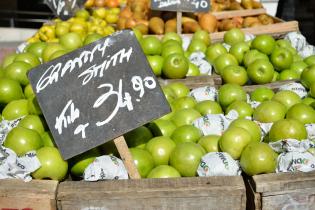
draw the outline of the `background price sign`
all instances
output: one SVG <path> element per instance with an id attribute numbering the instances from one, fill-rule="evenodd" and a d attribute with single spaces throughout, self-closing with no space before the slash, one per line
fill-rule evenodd
<path id="1" fill-rule="evenodd" d="M 133 32 L 125 30 L 104 38 L 34 69 L 28 75 L 39 104 L 57 145 L 63 157 L 67 159 L 89 150 L 118 137 L 134 129 L 170 112 L 170 107 L 149 65 Z"/>
<path id="2" fill-rule="evenodd" d="M 82 4 L 82 0 L 45 0 L 45 4 L 49 5 L 48 6 L 53 12 L 56 16 L 61 18 L 62 20 L 66 20 L 73 16 L 73 15 L 75 11 L 79 6 L 79 4 Z"/>
<path id="3" fill-rule="evenodd" d="M 154 10 L 168 11 L 185 12 L 209 12 L 210 8 L 210 0 L 151 0 L 151 9 Z"/>

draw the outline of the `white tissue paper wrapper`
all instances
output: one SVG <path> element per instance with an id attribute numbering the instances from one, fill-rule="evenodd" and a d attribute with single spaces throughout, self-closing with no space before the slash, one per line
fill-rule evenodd
<path id="1" fill-rule="evenodd" d="M 208 114 L 195 120 L 193 123 L 193 125 L 202 131 L 203 135 L 222 135 L 222 134 L 229 126 L 231 122 L 238 118 L 238 114 L 235 110 L 231 110 L 228 115 L 224 116 L 223 114 Z"/>
<path id="2" fill-rule="evenodd" d="M 236 176 L 241 174 L 241 169 L 239 163 L 232 158 L 228 153 L 222 152 L 210 152 L 202 157 L 199 165 L 197 171 L 198 175 L 202 177 L 207 176 L 205 177 L 212 176 Z"/>
<path id="3" fill-rule="evenodd" d="M 296 32 L 291 32 L 287 34 L 284 38 L 285 39 L 289 41 L 290 41 L 290 42 L 292 46 L 293 47 L 298 51 L 304 50 L 303 49 L 307 44 L 308 46 L 308 44 L 305 37 L 301 34 Z"/>
<path id="4" fill-rule="evenodd" d="M 191 41 L 192 37 L 189 37 L 185 35 L 181 35 L 182 41 L 182 46 L 185 51 L 187 50 Z"/>
<path id="5" fill-rule="evenodd" d="M 261 103 L 262 102 L 254 101 L 250 101 L 248 102 L 253 109 L 256 109 Z"/>
<path id="6" fill-rule="evenodd" d="M 36 158 L 36 153 L 35 151 L 31 151 L 25 154 L 24 156 L 18 157 L 15 152 L 8 148 L 0 147 L 0 179 L 6 179 L 15 178 L 22 179 L 25 181 L 31 181 L 32 179 L 33 178 L 29 175 L 38 169 L 41 165 L 37 157 Z"/>
<path id="7" fill-rule="evenodd" d="M 306 152 L 308 149 L 313 148 L 315 147 L 315 142 L 307 139 L 305 140 L 300 141 L 295 139 L 284 139 L 286 140 L 282 140 L 275 142 L 270 142 L 269 144 L 272 149 L 278 153 L 295 152 Z"/>
<path id="8" fill-rule="evenodd" d="M 276 169 L 276 173 L 283 172 L 296 172 L 298 171 L 303 172 L 307 172 L 314 171 L 315 169 L 315 156 L 308 152 L 289 152 L 287 153 L 283 153 L 278 156 L 278 165 Z"/>
<path id="9" fill-rule="evenodd" d="M 196 88 L 191 91 L 189 95 L 194 98 L 197 102 L 200 102 L 206 100 L 210 100 L 214 101 L 216 100 L 218 95 L 218 90 L 214 87 L 206 86 L 204 87 Z"/>
<path id="10" fill-rule="evenodd" d="M 305 125 L 308 135 L 308 139 L 313 140 L 315 140 L 315 124 L 307 124 Z"/>
<path id="11" fill-rule="evenodd" d="M 254 39 L 255 37 L 255 35 L 251 34 L 245 34 L 245 41 L 249 41 Z"/>
<path id="12" fill-rule="evenodd" d="M 222 43 L 222 44 L 226 49 L 228 51 L 229 53 L 229 51 L 231 47 L 232 46 L 226 43 Z"/>
<path id="13" fill-rule="evenodd" d="M 281 86 L 280 85 L 279 91 L 288 90 L 294 92 L 302 98 L 305 98 L 306 97 L 308 93 L 305 87 L 301 84 L 296 82 L 292 82 L 292 83 L 285 84 Z"/>
<path id="14" fill-rule="evenodd" d="M 3 147 L 2 145 L 7 135 L 13 128 L 17 126 L 20 121 L 23 117 L 12 121 L 8 121 L 4 120 L 0 122 L 0 179 L 4 179 L 15 178 L 23 179 L 24 181 L 28 181 L 32 180 L 31 173 L 38 169 L 41 165 L 36 155 L 36 151 L 31 151 L 25 154 L 24 156 L 18 157 L 14 151 L 8 148 Z"/>
<path id="15" fill-rule="evenodd" d="M 299 55 L 303 58 L 305 58 L 307 57 L 315 54 L 315 47 L 311 45 L 308 44 L 305 37 L 301 34 L 297 32 L 289 32 L 285 37 L 285 39 L 289 40 L 292 46 L 297 50 Z"/>
<path id="16" fill-rule="evenodd" d="M 25 42 L 21 43 L 20 45 L 18 45 L 16 49 L 16 53 L 22 53 L 28 44 L 27 42 Z"/>
<path id="17" fill-rule="evenodd" d="M 193 52 L 190 56 L 189 58 L 190 62 L 196 65 L 199 69 L 201 74 L 204 75 L 211 75 L 212 73 L 212 67 L 210 63 L 206 60 L 205 55 L 203 52 Z"/>
<path id="18" fill-rule="evenodd" d="M 261 133 L 262 139 L 268 134 L 273 124 L 274 123 L 263 123 L 258 121 L 254 121 L 261 129 Z"/>
<path id="19" fill-rule="evenodd" d="M 128 179 L 128 174 L 122 161 L 114 156 L 110 155 L 105 155 L 103 156 L 97 157 L 85 170 L 83 175 L 85 181 L 93 181 L 104 180 L 123 179 Z"/>

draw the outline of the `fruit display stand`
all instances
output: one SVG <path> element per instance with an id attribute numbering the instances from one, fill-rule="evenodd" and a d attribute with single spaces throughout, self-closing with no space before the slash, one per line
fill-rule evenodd
<path id="1" fill-rule="evenodd" d="M 57 190 L 58 182 L 50 180 L 33 180 L 30 182 L 25 182 L 21 180 L 11 179 L 4 180 L 0 180 L 0 209 L 22 209 L 43 210 L 41 209 L 50 210 L 56 210 L 56 199 L 55 201 Z"/>
<path id="2" fill-rule="evenodd" d="M 269 34 L 275 37 L 276 37 L 284 33 L 292 32 L 295 31 L 299 31 L 298 22 L 296 21 L 285 21 L 276 17 L 275 17 L 268 15 L 270 17 L 274 20 L 273 24 L 266 25 L 262 25 L 248 28 L 242 28 L 242 30 L 246 33 L 255 34 L 253 35 L 265 34 Z M 231 11 L 217 12 L 212 14 L 217 17 L 218 20 L 226 19 L 230 18 L 241 17 L 255 16 L 263 14 L 267 14 L 265 9 L 255 9 L 251 10 L 241 10 Z M 223 32 L 215 32 L 210 34 L 211 37 L 214 42 L 222 40 L 224 35 L 225 31 L 221 31 Z"/>
<path id="3" fill-rule="evenodd" d="M 187 77 L 184 79 L 165 79 L 159 78 L 159 84 L 163 86 L 171 83 L 175 83 L 180 82 L 184 84 L 188 87 L 191 88 L 195 88 L 206 85 L 213 86 L 217 86 L 222 84 L 222 80 L 220 76 L 216 74 L 212 74 L 214 75 L 206 76 L 207 75 L 201 76 L 193 76 Z"/>
<path id="4" fill-rule="evenodd" d="M 228 210 L 233 209 L 238 210 L 245 209 L 246 203 L 246 196 L 244 183 L 241 176 L 233 176 L 229 177 L 185 178 L 161 179 L 122 180 L 118 181 L 88 182 L 82 182 L 66 181 L 59 184 L 57 197 L 58 209 L 64 210 L 85 209 L 109 209 L 113 210 L 128 209 L 179 209 L 183 210 L 194 209 L 199 209 Z"/>
<path id="5" fill-rule="evenodd" d="M 268 174 L 258 175 L 251 177 L 245 177 L 245 182 L 247 190 L 247 209 L 257 210 L 282 209 L 315 209 L 315 172 L 301 173 L 295 172 L 297 173 L 290 173 Z"/>

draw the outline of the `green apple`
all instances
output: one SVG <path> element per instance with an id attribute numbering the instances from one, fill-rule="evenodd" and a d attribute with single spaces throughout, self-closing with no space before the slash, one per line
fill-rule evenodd
<path id="1" fill-rule="evenodd" d="M 290 67 L 290 70 L 294 71 L 300 76 L 305 68 L 308 66 L 305 62 L 301 61 L 296 61 L 298 62 L 293 62 Z"/>
<path id="2" fill-rule="evenodd" d="M 200 30 L 196 31 L 193 35 L 192 39 L 194 40 L 197 39 L 202 41 L 207 45 L 205 46 L 209 46 L 211 43 L 211 39 L 208 32 L 204 30 Z"/>
<path id="3" fill-rule="evenodd" d="M 153 136 L 151 132 L 148 128 L 144 126 L 141 126 L 123 135 L 129 147 L 137 147 L 144 148 L 146 143 L 152 138 L 153 138 Z"/>
<path id="4" fill-rule="evenodd" d="M 82 40 L 80 35 L 74 32 L 72 32 L 61 36 L 59 39 L 59 43 L 66 49 L 70 50 L 74 50 L 82 46 Z"/>
<path id="5" fill-rule="evenodd" d="M 184 55 L 184 51 L 181 45 L 178 44 L 178 43 L 174 41 L 173 40 L 173 44 L 165 44 L 162 48 L 161 56 L 164 58 L 168 57 L 169 55 L 176 54 Z M 176 43 L 175 45 L 174 42 Z M 170 42 L 169 40 L 168 42 Z"/>
<path id="6" fill-rule="evenodd" d="M 199 139 L 198 144 L 199 144 L 205 149 L 207 153 L 212 152 L 219 152 L 219 142 L 220 136 L 216 135 L 206 135 L 208 136 L 203 136 Z"/>
<path id="7" fill-rule="evenodd" d="M 242 128 L 238 127 L 230 127 L 224 132 L 219 141 L 220 148 L 222 152 L 226 152 L 230 154 L 232 158 L 236 160 L 239 159 L 243 150 L 252 140 L 250 133 L 246 130 Z"/>
<path id="8" fill-rule="evenodd" d="M 178 98 L 183 97 L 188 95 L 190 91 L 188 87 L 184 84 L 180 82 L 176 82 L 172 83 L 166 86 L 169 87 L 174 93 L 176 98 Z"/>
<path id="9" fill-rule="evenodd" d="M 244 85 L 248 80 L 247 72 L 246 72 L 245 68 L 237 65 L 229 65 L 222 70 L 221 74 L 222 80 L 223 78 L 224 83 L 230 83 L 240 85 Z"/>
<path id="10" fill-rule="evenodd" d="M 57 148 L 53 147 L 43 147 L 36 151 L 37 157 L 41 163 L 41 167 L 39 169 L 32 173 L 32 177 L 36 179 L 49 179 L 61 181 L 66 177 L 68 169 L 68 163 L 61 157 L 60 153 Z"/>
<path id="11" fill-rule="evenodd" d="M 95 148 L 88 151 L 74 157 L 70 159 L 69 164 L 70 162 L 70 170 L 71 174 L 77 177 L 81 177 L 83 174 L 86 168 L 87 167 L 97 158 L 95 157 L 101 156 L 101 153 L 98 148 Z"/>
<path id="12" fill-rule="evenodd" d="M 46 47 L 48 45 L 44 42 L 36 42 L 34 43 L 30 43 L 27 48 L 26 52 L 32 53 L 33 54 L 39 58 L 43 57 L 42 56 L 42 53 Z"/>
<path id="13" fill-rule="evenodd" d="M 171 152 L 172 152 L 176 145 L 172 139 L 168 137 L 162 136 L 158 136 L 160 137 L 155 137 L 150 140 L 146 145 L 146 147 L 145 149 L 151 154 L 155 164 L 155 166 L 162 165 L 168 165 Z"/>
<path id="14" fill-rule="evenodd" d="M 48 131 L 46 132 L 45 132 L 41 134 L 41 138 L 43 143 L 43 146 L 50 147 L 56 147 L 55 143 L 54 142 L 52 134 Z"/>
<path id="15" fill-rule="evenodd" d="M 251 47 L 254 49 L 256 49 L 265 54 L 270 55 L 273 51 L 276 45 L 275 39 L 270 35 L 264 34 L 262 35 L 260 35 L 256 36 L 252 42 Z"/>
<path id="16" fill-rule="evenodd" d="M 290 67 L 293 62 L 293 56 L 290 51 L 289 51 L 285 48 L 280 48 L 278 47 L 274 49 L 270 57 L 270 60 L 276 70 L 281 71 L 290 68 Z"/>
<path id="17" fill-rule="evenodd" d="M 281 140 L 290 139 L 302 140 L 307 138 L 307 132 L 305 127 L 304 124 L 297 120 L 293 119 L 283 119 L 274 123 L 271 128 L 269 134 L 269 142 L 273 142 Z"/>
<path id="18" fill-rule="evenodd" d="M 221 74 L 224 68 L 230 65 L 235 65 L 237 66 L 238 64 L 237 59 L 231 54 L 228 53 L 220 55 L 215 59 L 214 64 L 215 71 L 217 74 Z"/>
<path id="19" fill-rule="evenodd" d="M 301 98 L 295 92 L 287 90 L 277 92 L 273 97 L 272 100 L 278 101 L 279 102 L 286 106 L 287 110 L 288 109 L 293 106 L 293 105 L 301 102 Z"/>
<path id="20" fill-rule="evenodd" d="M 304 100 L 303 98 L 301 102 L 307 105 L 311 105 L 314 101 L 315 103 L 315 99 L 311 97 L 305 97 Z"/>
<path id="21" fill-rule="evenodd" d="M 28 103 L 28 108 L 29 114 L 40 115 L 42 114 L 42 112 L 40 108 L 37 100 L 35 96 L 31 97 L 33 98 L 29 98 L 27 99 Z"/>
<path id="22" fill-rule="evenodd" d="M 287 40 L 283 39 L 280 39 L 276 41 L 276 45 L 277 47 L 286 48 L 292 47 L 291 43 Z"/>
<path id="23" fill-rule="evenodd" d="M 263 59 L 259 59 L 257 60 L 256 60 L 249 65 L 247 70 L 248 76 L 250 80 L 257 84 L 264 84 L 269 83 L 272 81 L 274 74 L 274 70 L 273 66 L 270 62 Z"/>
<path id="24" fill-rule="evenodd" d="M 12 63 L 15 59 L 17 55 L 18 54 L 15 53 L 8 55 L 3 59 L 2 63 L 2 67 L 5 68 Z"/>
<path id="25" fill-rule="evenodd" d="M 154 74 L 157 76 L 161 76 L 162 71 L 163 63 L 164 60 L 162 56 L 156 55 L 152 56 L 147 56 L 147 59 L 152 69 Z"/>
<path id="26" fill-rule="evenodd" d="M 271 82 L 274 82 L 279 80 L 279 73 L 276 71 L 274 71 L 274 73 L 273 78 Z"/>
<path id="27" fill-rule="evenodd" d="M 312 84 L 311 82 L 310 88 L 310 92 L 309 93 L 311 97 L 315 98 L 315 82 L 313 82 Z"/>
<path id="28" fill-rule="evenodd" d="M 307 88 L 309 88 L 311 84 L 315 82 L 315 64 L 313 65 L 311 65 L 304 69 L 301 75 L 301 83 Z"/>
<path id="29" fill-rule="evenodd" d="M 167 78 L 172 79 L 180 79 L 185 77 L 188 71 L 189 67 L 189 61 L 183 54 L 179 54 L 175 53 L 165 57 L 163 64 L 162 70 L 162 74 Z"/>
<path id="30" fill-rule="evenodd" d="M 24 90 L 24 94 L 27 99 L 35 97 L 35 94 L 32 88 L 31 84 L 29 84 L 25 86 Z"/>
<path id="31" fill-rule="evenodd" d="M 249 45 L 245 42 L 241 42 L 237 43 L 231 46 L 230 51 L 229 49 L 229 53 L 233 55 L 237 60 L 239 64 L 243 63 L 243 58 L 244 60 L 245 55 L 250 49 Z"/>
<path id="32" fill-rule="evenodd" d="M 205 53 L 207 49 L 207 45 L 201 40 L 197 39 L 192 39 L 192 40 L 189 45 L 187 50 L 190 52 L 201 52 Z"/>
<path id="33" fill-rule="evenodd" d="M 261 139 L 261 130 L 259 126 L 254 122 L 250 120 L 246 119 L 236 119 L 228 126 L 231 127 L 239 127 L 244 129 L 251 135 L 252 141 L 254 141 L 259 142 Z"/>
<path id="34" fill-rule="evenodd" d="M 207 100 L 203 100 L 205 101 L 198 102 L 194 108 L 196 110 L 203 116 L 209 114 L 219 114 L 223 113 L 221 106 L 216 102 L 215 101 Z"/>
<path id="35" fill-rule="evenodd" d="M 5 77 L 9 78 L 10 79 L 18 81 L 20 84 L 24 86 L 28 84 L 29 82 L 28 78 L 27 77 L 27 73 L 31 70 L 32 66 L 30 64 L 20 61 L 15 61 L 6 67 L 5 72 Z"/>
<path id="36" fill-rule="evenodd" d="M 163 88 L 162 86 L 162 90 L 164 95 L 169 103 L 170 103 L 176 98 L 177 98 L 174 91 L 168 86 L 164 86 Z"/>
<path id="37" fill-rule="evenodd" d="M 246 101 L 242 101 L 236 100 L 228 106 L 225 112 L 227 115 L 231 110 L 235 110 L 238 114 L 239 115 L 238 118 L 242 118 L 251 117 L 253 113 L 253 109 Z"/>
<path id="38" fill-rule="evenodd" d="M 256 101 L 261 102 L 271 100 L 275 93 L 270 89 L 266 87 L 260 87 L 256 88 L 251 94 L 250 97 L 252 101 Z"/>
<path id="39" fill-rule="evenodd" d="M 186 76 L 198 76 L 200 75 L 200 71 L 198 67 L 199 66 L 197 66 L 194 64 L 190 62 L 189 63 L 189 68 L 187 73 Z"/>
<path id="40" fill-rule="evenodd" d="M 41 135 L 45 132 L 44 125 L 43 125 L 41 120 L 39 116 L 35 115 L 27 115 L 19 122 L 18 126 L 25 128 L 27 128 L 35 131 L 39 134 Z"/>
<path id="41" fill-rule="evenodd" d="M 63 46 L 58 43 L 49 43 L 43 51 L 42 53 L 42 57 L 44 62 L 48 62 L 50 57 L 51 57 L 51 55 L 58 51 L 63 50 L 65 50 Z"/>
<path id="42" fill-rule="evenodd" d="M 165 34 L 162 39 L 162 43 L 164 43 L 168 41 L 169 40 L 173 40 L 177 41 L 181 46 L 182 44 L 182 39 L 179 34 L 178 34 L 174 32 L 169 32 L 165 33 Z"/>
<path id="43" fill-rule="evenodd" d="M 19 156 L 21 156 L 30 151 L 39 149 L 39 148 L 43 146 L 43 144 L 40 135 L 35 131 L 27 128 L 19 127 L 20 126 L 13 128 L 8 134 L 4 142 L 4 146 L 11 149 Z"/>
<path id="44" fill-rule="evenodd" d="M 145 37 L 141 40 L 141 44 L 143 51 L 146 55 L 160 55 L 162 50 L 162 44 L 160 40 L 156 37 L 152 36 L 147 36 L 149 37 Z"/>
<path id="45" fill-rule="evenodd" d="M 299 79 L 300 77 L 300 75 L 295 71 L 288 69 L 284 70 L 283 70 L 280 72 L 278 80 L 282 81 L 285 80 L 290 80 Z"/>
<path id="46" fill-rule="evenodd" d="M 16 81 L 11 79 L 5 78 L 0 78 L 0 104 L 6 104 L 11 102 L 11 101 L 20 99 L 24 98 L 23 90 L 22 89 L 19 83 L 19 82 Z"/>
<path id="47" fill-rule="evenodd" d="M 40 61 L 37 56 L 31 53 L 27 52 L 23 53 L 17 54 L 14 60 L 14 62 L 21 61 L 27 63 L 31 65 L 31 67 L 35 67 L 39 65 L 40 63 Z"/>
<path id="48" fill-rule="evenodd" d="M 12 101 L 6 105 L 2 111 L 2 115 L 4 119 L 9 120 L 13 120 L 29 114 L 28 107 L 28 101 L 25 99 L 18 99 L 20 100 L 16 100 Z"/>
<path id="49" fill-rule="evenodd" d="M 243 151 L 241 155 L 240 162 L 241 167 L 242 169 L 247 175 L 252 176 L 259 174 L 266 173 L 274 173 L 277 166 L 277 155 L 268 144 L 261 142 L 251 142 Z"/>
<path id="50" fill-rule="evenodd" d="M 134 161 L 135 166 L 137 167 L 138 171 L 142 178 L 148 177 L 147 176 L 154 167 L 155 164 L 152 155 L 146 150 L 138 148 L 130 148 L 130 152 Z"/>
<path id="51" fill-rule="evenodd" d="M 298 103 L 294 105 L 287 111 L 286 118 L 289 119 L 294 119 L 299 121 L 305 124 L 315 123 L 315 110 L 310 106 L 303 103 Z"/>
<path id="52" fill-rule="evenodd" d="M 245 34 L 241 31 L 242 30 L 238 28 L 234 28 L 224 33 L 224 42 L 232 46 L 235 44 L 242 42 L 246 41 L 245 40 Z"/>
<path id="53" fill-rule="evenodd" d="M 218 100 L 220 104 L 223 108 L 226 108 L 235 101 L 238 100 L 242 101 L 246 101 L 247 99 L 246 93 L 241 86 L 234 84 L 225 84 L 219 88 L 218 95 Z"/>
<path id="54" fill-rule="evenodd" d="M 84 40 L 83 45 L 87 45 L 92 43 L 102 38 L 103 38 L 103 36 L 97 33 L 94 33 L 87 35 Z"/>
<path id="55" fill-rule="evenodd" d="M 212 64 L 214 64 L 214 62 L 219 55 L 220 57 L 220 55 L 228 53 L 225 47 L 220 43 L 216 43 L 211 45 L 207 48 L 206 53 L 206 59 Z"/>
<path id="56" fill-rule="evenodd" d="M 184 125 L 189 125 L 193 123 L 193 121 L 200 117 L 201 117 L 200 113 L 194 109 L 190 108 L 188 109 L 182 109 L 175 112 L 171 119 L 174 124 L 178 127 Z"/>
<path id="57" fill-rule="evenodd" d="M 60 50 L 55 52 L 49 57 L 49 61 L 53 60 L 62 56 L 70 52 L 68 51 L 70 50 Z"/>
<path id="58" fill-rule="evenodd" d="M 199 129 L 192 125 L 182 125 L 184 126 L 177 127 L 174 131 L 171 137 L 172 140 L 177 144 L 179 144 L 185 142 L 192 142 L 196 143 L 201 137 L 202 136 L 202 132 Z"/>
<path id="59" fill-rule="evenodd" d="M 271 100 L 272 101 L 265 101 L 260 104 L 254 111 L 253 115 L 253 119 L 260 122 L 264 123 L 268 123 L 275 122 L 279 120 L 284 119 L 286 112 L 286 107 L 282 104 L 279 102 Z"/>
<path id="60" fill-rule="evenodd" d="M 315 65 L 315 55 L 311 55 L 307 57 L 304 59 L 304 62 L 308 65 Z"/>
<path id="61" fill-rule="evenodd" d="M 169 137 L 171 136 L 173 132 L 176 128 L 175 124 L 171 121 L 169 120 L 158 119 L 150 123 L 148 127 L 154 136 L 165 136 Z"/>
<path id="62" fill-rule="evenodd" d="M 197 144 L 190 142 L 186 142 L 177 145 L 172 152 L 170 156 L 170 165 L 176 169 L 181 175 L 181 176 L 188 177 L 192 177 L 196 176 L 196 172 L 202 156 L 204 155 L 204 153 L 201 149 L 199 144 L 199 147 Z"/>
<path id="63" fill-rule="evenodd" d="M 177 110 L 190 108 L 194 108 L 194 107 L 197 103 L 195 99 L 193 97 L 189 96 L 183 96 L 185 97 L 181 97 L 176 99 L 172 102 L 172 108 L 174 109 L 171 109 L 175 111 Z"/>
<path id="64" fill-rule="evenodd" d="M 172 178 L 181 177 L 180 173 L 173 167 L 168 165 L 160 165 L 152 169 L 150 173 L 148 174 L 147 178 Z"/>
<path id="65" fill-rule="evenodd" d="M 257 50 L 249 50 L 251 51 L 247 51 L 244 56 L 243 61 L 245 67 L 248 67 L 250 64 L 259 59 L 263 59 L 264 60 L 269 61 L 269 60 L 268 56 L 262 53 Z"/>

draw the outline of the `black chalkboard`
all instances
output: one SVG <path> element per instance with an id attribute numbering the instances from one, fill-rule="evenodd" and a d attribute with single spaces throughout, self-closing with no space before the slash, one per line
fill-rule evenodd
<path id="1" fill-rule="evenodd" d="M 75 11 L 79 6 L 78 3 L 82 4 L 81 0 L 45 0 L 45 4 L 47 4 L 49 8 L 53 11 L 53 13 L 61 19 L 64 20 L 66 20 L 73 16 Z"/>
<path id="2" fill-rule="evenodd" d="M 111 140 L 154 119 L 158 118 L 170 112 L 170 108 L 150 67 L 133 32 L 129 30 L 124 30 L 90 44 L 34 69 L 28 75 L 40 106 L 57 145 L 63 157 L 68 159 Z"/>
<path id="3" fill-rule="evenodd" d="M 151 8 L 152 10 L 169 11 L 188 12 L 209 12 L 210 10 L 210 0 L 151 0 Z"/>

